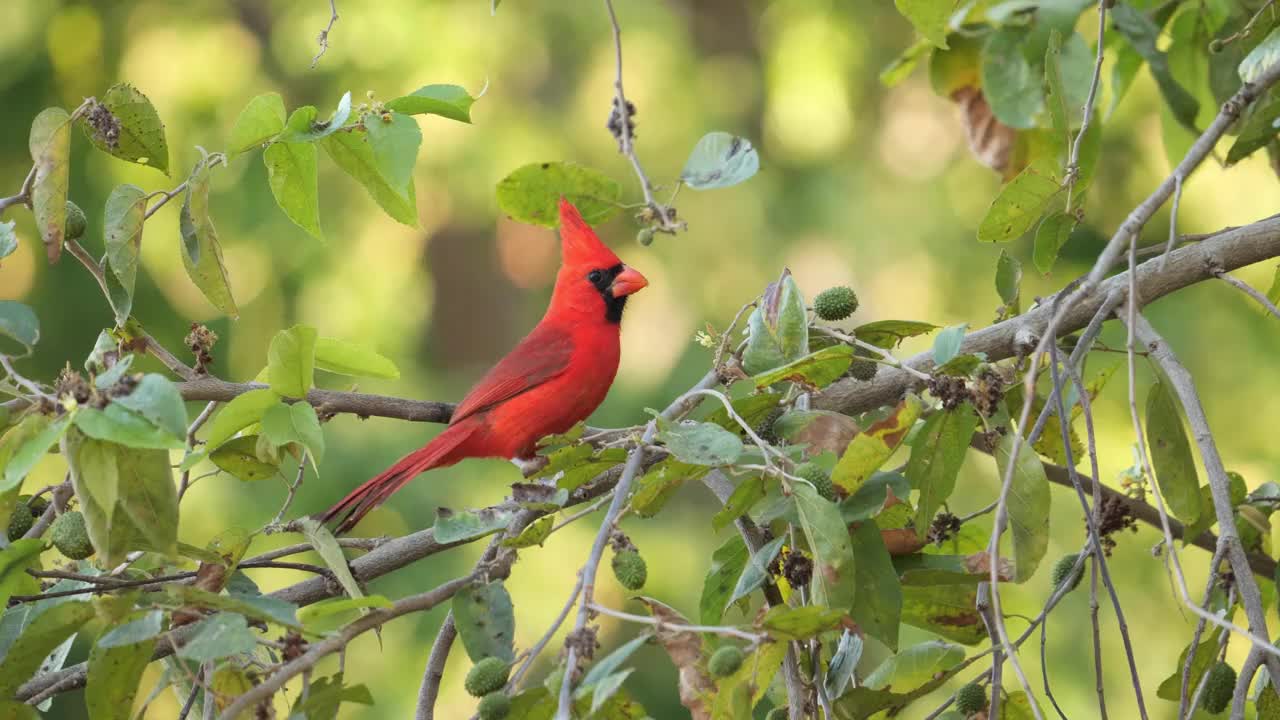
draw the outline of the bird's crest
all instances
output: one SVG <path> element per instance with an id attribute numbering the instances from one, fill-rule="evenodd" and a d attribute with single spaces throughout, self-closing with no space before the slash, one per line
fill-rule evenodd
<path id="1" fill-rule="evenodd" d="M 589 266 L 593 268 L 607 268 L 615 266 L 621 262 L 618 258 L 599 238 L 575 206 L 562 196 L 559 203 L 560 225 L 560 233 L 562 241 L 562 261 L 565 266 Z"/>

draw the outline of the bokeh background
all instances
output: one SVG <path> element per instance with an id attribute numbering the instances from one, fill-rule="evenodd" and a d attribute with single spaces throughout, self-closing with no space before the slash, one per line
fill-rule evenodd
<path id="1" fill-rule="evenodd" d="M 0 12 L 0 195 L 16 192 L 30 165 L 26 139 L 31 118 L 49 104 L 70 108 L 119 80 L 133 83 L 150 97 L 166 123 L 174 176 L 112 160 L 74 134 L 71 195 L 91 217 L 87 246 L 101 252 L 101 208 L 112 186 L 131 181 L 148 190 L 174 187 L 199 156 L 195 146 L 221 150 L 239 110 L 257 93 L 279 91 L 290 108 L 314 103 L 325 116 L 345 90 L 387 99 L 435 82 L 488 90 L 473 110 L 473 126 L 427 116 L 417 175 L 420 230 L 396 224 L 329 161 L 321 159 L 322 243 L 309 238 L 275 208 L 257 152 L 214 171 L 212 205 L 242 315 L 236 322 L 217 315 L 181 269 L 176 201 L 147 223 L 135 315 L 162 342 L 177 349 L 190 322 L 205 322 L 220 335 L 214 371 L 225 379 L 250 380 L 263 365 L 271 334 L 298 321 L 376 347 L 400 366 L 400 380 L 360 383 L 360 390 L 451 401 L 541 317 L 558 259 L 554 233 L 500 218 L 492 189 L 505 174 L 528 161 L 569 160 L 599 168 L 623 183 L 628 201 L 640 198 L 636 182 L 606 129 L 614 70 L 607 16 L 601 3 L 508 1 L 491 17 L 488 0 L 342 0 L 328 53 L 310 69 L 329 10 L 326 0 L 112 0 L 108 1 L 5 0 Z M 933 93 L 923 71 L 890 90 L 878 82 L 879 71 L 914 40 L 910 27 L 888 3 L 841 3 L 828 0 L 620 2 L 628 95 L 638 106 L 639 155 L 654 182 L 671 183 L 700 135 L 721 129 L 753 139 L 762 157 L 760 175 L 735 189 L 682 193 L 677 204 L 689 232 L 641 248 L 625 215 L 601 228 L 601 235 L 652 282 L 627 308 L 622 367 L 611 395 L 591 423 L 610 427 L 638 423 L 704 373 L 710 357 L 692 338 L 707 322 L 720 327 L 786 265 L 809 296 L 837 282 L 853 285 L 863 301 L 855 321 L 893 318 L 985 326 L 1000 305 L 992 280 L 999 248 L 975 242 L 975 231 L 1001 180 L 970 157 L 955 105 Z M 1197 376 L 1227 464 L 1254 485 L 1274 478 L 1280 462 L 1275 366 L 1280 336 L 1255 306 L 1223 283 L 1206 283 L 1155 303 L 1148 313 Z M 1109 232 L 1169 169 L 1161 139 L 1157 92 L 1146 72 L 1105 125 L 1103 156 L 1084 226 L 1073 236 L 1053 277 L 1033 272 L 1027 238 L 1006 248 L 1026 264 L 1024 299 L 1052 291 L 1087 267 Z M 21 300 L 37 308 L 44 333 L 36 354 L 18 367 L 44 381 L 84 358 L 111 315 L 88 274 L 70 259 L 49 268 L 38 248 L 29 214 L 16 209 L 22 248 L 0 264 L 0 298 Z M 1157 534 L 1124 535 L 1112 558 L 1153 717 L 1173 717 L 1176 709 L 1153 694 L 1193 629 L 1151 551 Z M 716 536 L 709 525 L 715 499 L 690 484 L 658 519 L 625 524 L 652 566 L 649 593 L 693 615 Z M 377 707 L 344 706 L 343 718 L 410 717 L 426 653 L 443 614 L 441 610 L 404 619 L 353 644 L 345 665 L 350 681 L 369 684 Z M 329 451 L 318 478 L 308 477 L 294 511 L 315 512 L 437 431 L 435 427 L 341 415 L 326 426 Z M 365 534 L 401 534 L 431 525 L 436 506 L 483 506 L 500 500 L 518 473 L 506 463 L 475 461 L 421 478 L 360 527 Z M 1190 233 L 1243 224 L 1274 212 L 1280 192 L 1261 154 L 1228 171 L 1211 161 L 1185 185 L 1179 228 Z M 589 519 L 555 535 L 543 550 L 523 553 L 508 583 L 517 604 L 518 645 L 531 645 L 562 605 L 595 527 Z M 181 537 L 198 545 L 229 524 L 257 527 L 269 520 L 286 493 L 282 482 L 247 484 L 226 476 L 200 480 L 184 504 Z M 1051 620 L 1048 659 L 1057 695 L 1070 716 L 1094 716 L 1086 595 L 1076 592 Z M 1097 404 L 1104 477 L 1110 482 L 1133 462 L 1122 372 Z M 674 671 L 658 649 L 645 648 L 628 685 L 655 718 L 687 717 L 676 697 Z M 427 588 L 470 567 L 479 544 L 426 560 L 374 583 L 371 590 L 394 598 Z M 1103 607 L 1111 716 L 1136 717 L 1113 615 Z M 952 509 L 969 512 L 994 499 L 994 463 L 975 453 L 968 461 Z M 1053 555 L 1077 550 L 1083 537 L 1075 498 L 1054 487 Z M 468 661 L 456 646 L 442 692 L 442 717 L 467 717 L 474 704 L 460 686 Z M 1033 616 L 1048 593 L 1047 572 L 1007 593 L 1007 610 Z M 60 696 L 48 717 L 83 718 L 81 692 Z M 28 482 L 37 487 L 61 478 L 61 460 L 49 457 Z M 1208 560 L 1193 547 L 1181 553 L 1197 588 Z M 634 609 L 611 577 L 599 589 L 601 602 Z M 604 618 L 603 641 L 610 648 L 636 631 Z M 301 579 L 285 570 L 256 574 L 266 590 Z M 1240 278 L 1266 288 L 1275 264 L 1240 270 Z M 178 703 L 166 692 L 148 717 L 173 717 Z M 1146 229 L 1146 242 L 1160 242 L 1169 228 L 1164 213 Z M 923 717 L 944 695 L 940 692 L 905 715 Z M 1025 661 L 1036 687 L 1042 673 L 1031 652 Z M 1123 347 L 1118 328 L 1107 329 L 1105 343 Z M 1093 13 L 1084 14 L 1081 30 L 1094 37 Z M 1123 358 L 1101 352 L 1094 367 Z M 904 643 L 925 638 L 907 628 Z"/>

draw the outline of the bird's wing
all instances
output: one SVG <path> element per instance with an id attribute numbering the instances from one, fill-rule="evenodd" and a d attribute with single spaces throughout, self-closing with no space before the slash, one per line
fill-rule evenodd
<path id="1" fill-rule="evenodd" d="M 540 325 L 490 370 L 471 390 L 454 411 L 451 423 L 455 423 L 467 417 L 491 408 L 553 379 L 567 370 L 573 350 L 573 343 L 569 335 L 554 328 Z"/>

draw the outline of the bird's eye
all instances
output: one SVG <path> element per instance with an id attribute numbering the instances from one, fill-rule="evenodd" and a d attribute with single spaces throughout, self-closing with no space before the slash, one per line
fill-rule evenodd
<path id="1" fill-rule="evenodd" d="M 593 284 L 598 284 L 601 280 L 604 274 L 598 269 L 590 272 L 588 276 L 588 280 Z"/>

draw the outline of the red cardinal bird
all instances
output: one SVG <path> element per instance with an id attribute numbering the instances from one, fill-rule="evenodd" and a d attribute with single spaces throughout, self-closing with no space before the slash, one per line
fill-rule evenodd
<path id="1" fill-rule="evenodd" d="M 589 415 L 601 404 L 617 372 L 620 350 L 620 320 L 628 297 L 648 285 L 642 274 L 626 266 L 604 245 L 572 204 L 562 198 L 559 207 L 563 256 L 549 308 L 535 329 L 481 379 L 457 406 L 447 429 L 427 444 L 363 484 L 324 514 L 325 523 L 342 515 L 337 532 L 345 532 L 420 473 L 473 457 L 533 458 L 539 438 L 566 431 Z"/>

